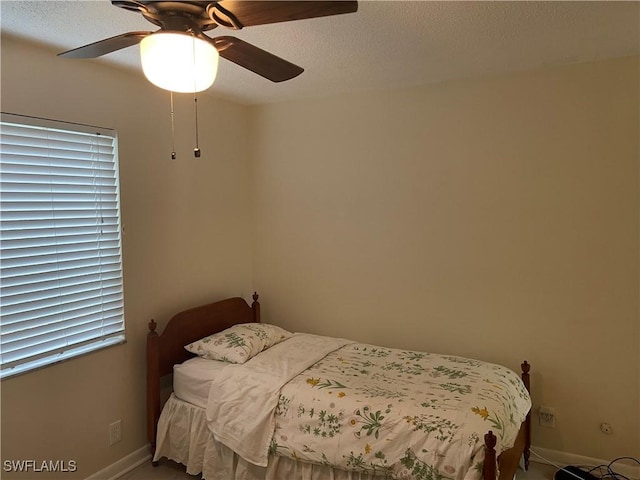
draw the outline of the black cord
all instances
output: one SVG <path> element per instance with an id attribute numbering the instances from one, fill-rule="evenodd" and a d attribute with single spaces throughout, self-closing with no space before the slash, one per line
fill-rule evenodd
<path id="1" fill-rule="evenodd" d="M 616 480 L 630 480 L 628 477 L 615 472 L 612 467 L 614 463 L 623 460 L 630 460 L 635 462 L 640 465 L 640 460 L 636 458 L 628 456 L 623 456 L 615 459 L 611 461 L 607 467 L 610 476 Z"/>
<path id="2" fill-rule="evenodd" d="M 603 474 L 602 471 L 603 468 L 607 469 L 607 465 L 601 464 L 590 469 L 588 472 L 589 473 L 594 474 L 592 473 L 596 470 L 598 470 L 599 477 L 603 477 L 601 476 L 605 474 Z"/>
<path id="3" fill-rule="evenodd" d="M 530 453 L 539 458 L 548 464 L 554 466 L 559 469 L 554 476 L 555 479 L 557 474 L 560 470 L 580 480 L 584 480 L 585 479 L 569 469 L 577 469 L 582 471 L 591 475 L 594 471 L 598 470 L 598 477 L 596 478 L 610 480 L 608 479 L 617 480 L 631 480 L 631 479 L 614 471 L 612 466 L 617 462 L 624 460 L 630 460 L 639 464 L 640 466 L 640 459 L 628 456 L 617 457 L 608 464 L 604 464 L 589 468 L 591 466 L 568 466 L 564 468 L 552 462 L 540 455 L 531 447 Z M 604 468 L 604 473 L 602 472 Z"/>
<path id="4" fill-rule="evenodd" d="M 606 480 L 610 479 L 615 480 L 631 480 L 630 478 L 617 472 L 613 469 L 613 465 L 618 462 L 622 460 L 630 460 L 639 464 L 640 464 L 640 460 L 636 458 L 628 456 L 623 456 L 617 458 L 613 460 L 608 464 L 604 464 L 596 466 L 591 469 L 587 472 L 591 474 L 598 469 L 598 475 L 601 480 Z"/>

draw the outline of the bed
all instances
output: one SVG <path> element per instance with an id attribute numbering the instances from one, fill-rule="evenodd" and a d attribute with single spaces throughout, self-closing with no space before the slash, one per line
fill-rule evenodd
<path id="1" fill-rule="evenodd" d="M 504 367 L 465 358 L 385 348 L 339 339 L 289 332 L 246 360 L 223 357 L 203 358 L 201 349 L 212 345 L 204 342 L 238 328 L 251 329 L 279 328 L 261 323 L 258 295 L 254 294 L 251 306 L 239 296 L 186 310 L 172 317 L 161 335 L 156 332 L 157 324 L 151 319 L 147 339 L 147 425 L 154 466 L 163 457 L 185 465 L 188 473 L 201 475 L 205 480 L 274 480 L 278 479 L 327 480 L 427 479 L 512 480 L 521 461 L 528 469 L 530 437 L 529 363 L 523 362 L 520 378 Z M 172 373 L 171 392 L 163 407 L 163 381 Z M 457 409 L 464 409 L 463 417 L 446 417 Z M 500 404 L 504 410 L 499 418 L 492 402 Z M 420 390 L 427 381 L 431 385 L 426 391 Z"/>

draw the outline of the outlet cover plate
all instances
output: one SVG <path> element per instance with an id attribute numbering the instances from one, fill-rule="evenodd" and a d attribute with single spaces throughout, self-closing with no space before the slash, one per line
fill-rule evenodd
<path id="1" fill-rule="evenodd" d="M 122 437 L 121 420 L 117 420 L 109 425 L 109 436 L 110 446 L 121 441 Z"/>

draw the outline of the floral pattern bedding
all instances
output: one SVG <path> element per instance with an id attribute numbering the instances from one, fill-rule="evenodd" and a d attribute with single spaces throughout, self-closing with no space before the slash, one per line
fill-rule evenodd
<path id="1" fill-rule="evenodd" d="M 465 358 L 386 348 L 357 343 L 349 343 L 332 351 L 278 388 L 278 401 L 273 413 L 274 424 L 268 453 L 313 463 L 330 465 L 342 469 L 369 473 L 396 479 L 433 480 L 475 480 L 482 477 L 483 435 L 491 429 L 498 439 L 496 449 L 498 453 L 511 447 L 515 441 L 520 426 L 531 406 L 530 397 L 518 375 L 505 367 Z M 282 343 L 281 351 L 285 351 L 289 339 Z M 264 352 L 249 362 L 259 362 Z M 248 410 L 247 421 L 251 421 L 252 411 Z"/>

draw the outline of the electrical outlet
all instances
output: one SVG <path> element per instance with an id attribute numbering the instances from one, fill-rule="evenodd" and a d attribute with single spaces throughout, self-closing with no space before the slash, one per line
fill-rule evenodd
<path id="1" fill-rule="evenodd" d="M 109 425 L 109 436 L 110 446 L 121 441 L 122 437 L 121 420 L 117 420 Z"/>
<path id="2" fill-rule="evenodd" d="M 540 406 L 538 411 L 539 423 L 540 426 L 550 428 L 555 428 L 556 414 L 555 410 L 553 408 L 544 406 Z"/>

